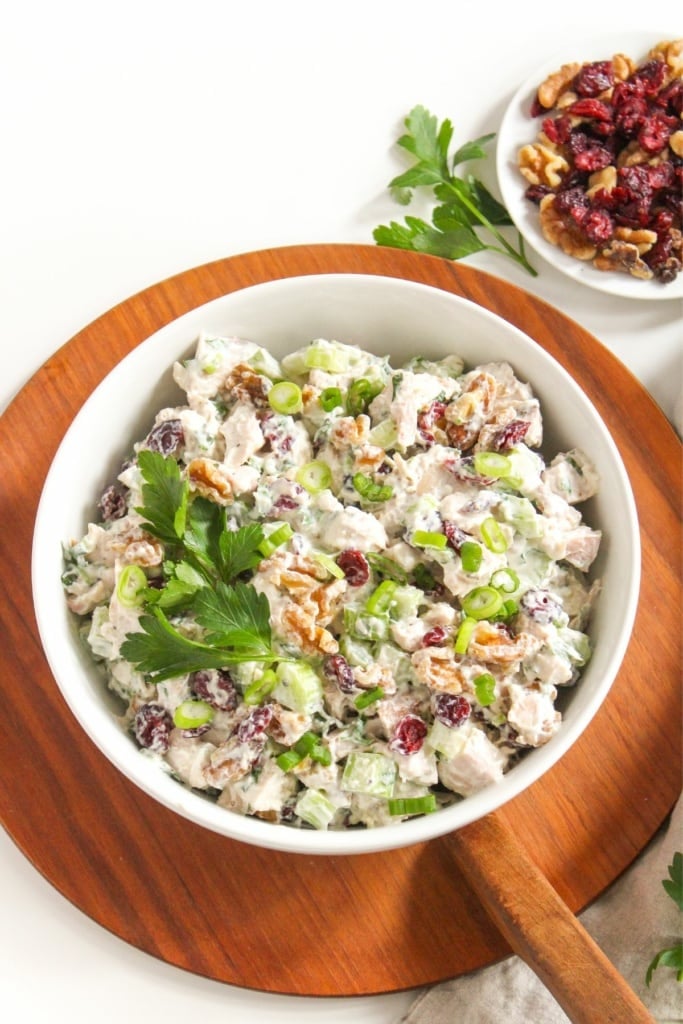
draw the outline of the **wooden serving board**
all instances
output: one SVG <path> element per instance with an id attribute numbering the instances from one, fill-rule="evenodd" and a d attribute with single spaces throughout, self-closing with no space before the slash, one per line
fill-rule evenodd
<path id="1" fill-rule="evenodd" d="M 538 783 L 496 813 L 572 911 L 578 912 L 603 891 L 635 858 L 667 817 L 681 788 L 680 526 L 681 450 L 677 437 L 653 400 L 624 366 L 588 332 L 543 301 L 495 277 L 439 259 L 370 246 L 320 245 L 266 250 L 225 259 L 180 274 L 143 291 L 106 313 L 58 350 L 20 392 L 0 420 L 0 449 L 5 453 L 0 501 L 0 563 L 3 567 L 1 675 L 4 699 L 0 727 L 0 821 L 21 850 L 56 889 L 102 926 L 147 953 L 200 975 L 257 990 L 305 995 L 347 995 L 385 993 L 439 982 L 494 962 L 511 952 L 456 865 L 452 836 L 385 854 L 323 858 L 262 850 L 220 837 L 179 817 L 138 791 L 96 749 L 66 707 L 44 658 L 33 613 L 30 579 L 32 530 L 43 481 L 60 440 L 86 397 L 121 358 L 159 327 L 200 304 L 249 285 L 293 275 L 332 272 L 380 274 L 423 282 L 471 299 L 526 331 L 572 373 L 597 406 L 619 447 L 634 488 L 642 532 L 643 570 L 641 597 L 631 645 L 607 701 L 579 741 Z"/>

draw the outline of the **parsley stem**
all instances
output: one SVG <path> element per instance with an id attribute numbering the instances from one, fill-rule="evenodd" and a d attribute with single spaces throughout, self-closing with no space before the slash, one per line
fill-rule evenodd
<path id="1" fill-rule="evenodd" d="M 502 255 L 507 255 L 522 266 L 533 276 L 538 276 L 537 272 L 527 261 L 524 249 L 524 241 L 518 231 L 519 252 L 514 248 L 488 219 L 468 198 L 463 192 L 455 187 L 450 179 L 445 182 L 458 198 L 459 202 L 494 236 L 503 247 L 504 252 L 494 247 L 488 247 Z"/>

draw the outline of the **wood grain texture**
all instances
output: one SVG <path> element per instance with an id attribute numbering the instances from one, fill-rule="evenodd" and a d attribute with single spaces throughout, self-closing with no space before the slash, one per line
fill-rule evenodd
<path id="1" fill-rule="evenodd" d="M 202 830 L 152 801 L 121 776 L 85 736 L 62 699 L 45 660 L 34 619 L 30 583 L 32 529 L 43 481 L 61 438 L 86 397 L 119 360 L 155 330 L 198 305 L 251 284 L 294 275 L 333 272 L 380 274 L 423 282 L 469 298 L 526 331 L 567 368 L 592 399 L 614 436 L 631 478 L 640 517 L 644 572 L 633 638 L 607 701 L 579 741 L 539 782 L 495 814 L 574 913 L 589 904 L 634 860 L 670 812 L 681 788 L 680 524 L 681 450 L 677 437 L 655 403 L 628 370 L 583 328 L 536 297 L 490 275 L 439 259 L 370 246 L 319 245 L 251 252 L 193 269 L 150 287 L 110 310 L 61 347 L 24 387 L 0 419 L 0 441 L 6 454 L 0 498 L 0 553 L 3 575 L 1 677 L 5 698 L 0 727 L 0 822 L 32 863 L 68 900 L 123 940 L 171 964 L 214 979 L 264 991 L 313 995 L 350 995 L 388 992 L 439 982 L 496 961 L 511 951 L 456 864 L 449 837 L 386 854 L 317 858 L 258 850 Z"/>

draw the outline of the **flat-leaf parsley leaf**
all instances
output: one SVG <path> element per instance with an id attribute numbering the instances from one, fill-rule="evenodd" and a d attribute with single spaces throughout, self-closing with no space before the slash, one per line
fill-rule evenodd
<path id="1" fill-rule="evenodd" d="M 513 248 L 497 228 L 501 226 L 511 226 L 512 222 L 506 209 L 477 178 L 470 174 L 459 176 L 454 171 L 461 163 L 486 157 L 485 146 L 495 137 L 491 133 L 461 145 L 451 156 L 450 151 L 454 125 L 446 118 L 441 124 L 425 107 L 417 105 L 404 120 L 407 131 L 397 141 L 398 145 L 414 156 L 415 164 L 389 182 L 389 188 L 395 200 L 403 205 L 410 205 L 415 188 L 431 188 L 438 204 L 433 208 L 431 224 L 421 218 L 406 216 L 403 223 L 393 221 L 374 230 L 373 236 L 377 244 L 426 253 L 456 260 L 484 250 L 489 250 L 511 258 L 533 276 L 538 274 L 525 257 L 523 238 L 518 232 L 518 249 Z M 481 238 L 478 232 L 482 230 L 493 239 L 495 245 Z"/>
<path id="2" fill-rule="evenodd" d="M 650 985 L 654 971 L 661 966 L 666 966 L 676 970 L 677 982 L 683 982 L 683 942 L 660 951 L 653 959 L 647 968 L 646 977 L 646 985 Z M 676 852 L 668 869 L 669 873 L 669 878 L 663 880 L 661 885 L 678 906 L 679 910 L 683 910 L 683 856 L 682 852 Z"/>

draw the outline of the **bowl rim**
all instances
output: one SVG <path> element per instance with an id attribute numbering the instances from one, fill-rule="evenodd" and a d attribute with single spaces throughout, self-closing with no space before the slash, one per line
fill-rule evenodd
<path id="1" fill-rule="evenodd" d="M 637 608 L 640 577 L 640 539 L 636 506 L 626 470 L 614 440 L 595 407 L 565 368 L 533 338 L 500 316 L 470 300 L 432 284 L 388 276 L 340 271 L 280 278 L 246 286 L 199 305 L 148 336 L 117 363 L 86 399 L 62 438 L 46 476 L 37 509 L 32 548 L 31 577 L 35 612 L 41 642 L 58 688 L 85 733 L 124 776 L 152 798 L 196 824 L 233 839 L 285 852 L 334 855 L 378 852 L 422 842 L 460 828 L 500 808 L 537 781 L 563 756 L 582 734 L 605 699 L 624 658 Z M 624 518 L 620 526 L 627 531 L 632 544 L 630 564 L 624 567 L 629 584 L 618 641 L 610 656 L 610 670 L 603 675 L 578 719 L 563 726 L 550 743 L 534 751 L 534 758 L 524 757 L 500 782 L 433 815 L 403 821 L 394 826 L 336 831 L 301 830 L 232 813 L 171 778 L 153 759 L 141 755 L 130 739 L 102 706 L 84 708 L 79 684 L 63 677 L 59 647 L 49 630 L 55 609 L 43 589 L 40 569 L 49 532 L 45 528 L 50 504 L 57 492 L 59 472 L 81 425 L 94 410 L 103 393 L 115 387 L 135 355 L 173 337 L 184 337 L 186 349 L 195 341 L 203 316 L 233 303 L 236 298 L 302 287 L 306 290 L 322 283 L 335 287 L 340 280 L 361 288 L 375 289 L 383 285 L 418 294 L 435 293 L 452 308 L 466 307 L 520 339 L 522 344 L 535 346 L 540 357 L 559 372 L 602 436 L 622 489 Z M 95 712 L 94 721 L 86 712 Z"/>

